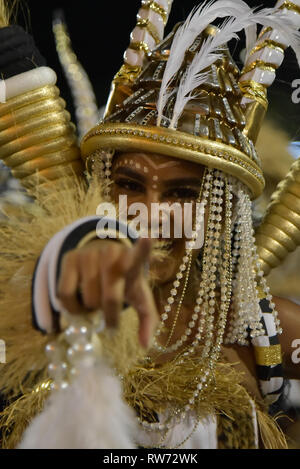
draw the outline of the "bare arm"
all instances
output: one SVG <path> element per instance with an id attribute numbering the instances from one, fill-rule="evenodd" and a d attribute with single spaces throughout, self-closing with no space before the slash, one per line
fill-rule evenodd
<path id="1" fill-rule="evenodd" d="M 281 347 L 282 345 L 284 368 L 285 366 L 286 377 L 292 379 L 300 379 L 300 305 L 297 304 L 287 299 L 276 297 L 274 297 L 274 302 L 276 306 L 283 331 L 282 335 L 280 337 Z"/>

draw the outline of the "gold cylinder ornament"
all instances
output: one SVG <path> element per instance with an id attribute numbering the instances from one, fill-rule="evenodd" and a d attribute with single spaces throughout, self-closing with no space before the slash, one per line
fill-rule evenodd
<path id="1" fill-rule="evenodd" d="M 294 251 L 300 244 L 300 236 L 299 232 L 300 226 L 300 160 L 297 160 L 292 166 L 288 174 L 284 180 L 280 182 L 276 190 L 272 196 L 266 215 L 256 234 L 257 247 L 261 265 L 266 276 L 271 269 L 276 267 L 280 264 L 287 254 Z"/>
<path id="2" fill-rule="evenodd" d="M 57 180 L 72 174 L 80 177 L 84 171 L 77 142 L 75 127 L 71 122 L 70 114 L 65 109 L 66 105 L 59 92 L 58 87 L 49 85 L 17 96 L 0 105 L 0 158 L 12 171 L 13 176 L 19 179 L 24 188 L 31 190 L 35 185 L 45 184 L 47 178 L 52 186 Z"/>

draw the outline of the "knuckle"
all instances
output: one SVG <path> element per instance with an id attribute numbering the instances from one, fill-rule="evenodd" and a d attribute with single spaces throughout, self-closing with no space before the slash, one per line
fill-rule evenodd
<path id="1" fill-rule="evenodd" d="M 68 292 L 65 288 L 61 287 L 59 287 L 57 293 L 58 297 L 63 301 L 67 301 L 69 300 L 71 296 L 71 292 Z"/>

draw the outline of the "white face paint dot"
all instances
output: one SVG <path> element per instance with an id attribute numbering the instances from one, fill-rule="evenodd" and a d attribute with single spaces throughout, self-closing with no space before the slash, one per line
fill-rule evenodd
<path id="1" fill-rule="evenodd" d="M 145 173 L 148 173 L 148 169 L 149 168 L 145 167 L 143 169 Z"/>
<path id="2" fill-rule="evenodd" d="M 156 175 L 154 176 L 153 177 L 153 181 L 157 181 L 158 180 L 158 176 Z"/>
<path id="3" fill-rule="evenodd" d="M 126 163 L 124 164 L 128 164 L 128 160 L 126 158 L 124 162 Z"/>
<path id="4" fill-rule="evenodd" d="M 153 189 L 157 189 L 157 185 L 155 183 L 152 187 Z"/>
<path id="5" fill-rule="evenodd" d="M 140 163 L 137 163 L 136 166 L 137 169 L 140 169 Z"/>

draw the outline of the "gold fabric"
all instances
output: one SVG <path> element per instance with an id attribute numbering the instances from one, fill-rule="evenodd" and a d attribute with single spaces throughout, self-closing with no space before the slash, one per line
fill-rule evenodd
<path id="1" fill-rule="evenodd" d="M 270 366 L 277 365 L 281 363 L 282 363 L 282 357 L 281 346 L 279 345 L 271 345 L 267 347 L 254 347 L 255 354 L 256 360 L 257 365 L 266 366 Z"/>
<path id="2" fill-rule="evenodd" d="M 299 14 L 300 14 L 300 6 L 295 4 L 295 3 L 288 1 L 284 1 L 282 5 L 278 8 L 283 9 L 287 9 L 291 11 L 293 11 Z"/>
<path id="3" fill-rule="evenodd" d="M 146 9 L 150 9 L 161 16 L 164 22 L 164 24 L 166 24 L 167 18 L 167 11 L 164 10 L 157 2 L 150 0 L 144 0 L 142 4 L 142 8 Z"/>
<path id="4" fill-rule="evenodd" d="M 285 46 L 282 44 L 278 42 L 274 41 L 270 39 L 267 39 L 263 41 L 255 46 L 250 53 L 250 55 L 252 55 L 257 52 L 267 47 L 268 48 L 284 53 L 285 49 Z"/>
<path id="5" fill-rule="evenodd" d="M 147 30 L 155 41 L 156 44 L 159 44 L 160 40 L 160 38 L 156 27 L 151 23 L 149 19 L 145 19 L 138 17 L 137 27 L 144 28 Z"/>
<path id="6" fill-rule="evenodd" d="M 150 51 L 149 47 L 146 42 L 140 41 L 138 42 L 131 42 L 130 44 L 130 48 L 134 50 L 140 51 L 144 51 L 147 55 Z"/>
<path id="7" fill-rule="evenodd" d="M 265 62 L 261 60 L 255 60 L 255 61 L 246 66 L 243 70 L 243 74 L 249 73 L 250 72 L 256 68 L 260 68 L 262 70 L 266 71 L 275 72 L 278 67 L 275 65 L 271 63 Z"/>
<path id="8" fill-rule="evenodd" d="M 250 81 L 243 81 L 239 83 L 240 88 L 243 93 L 244 97 L 252 98 L 253 99 L 257 101 L 266 109 L 267 109 L 268 105 L 267 96 L 267 92 L 265 86 L 256 82 L 252 80 L 248 80 Z"/>

